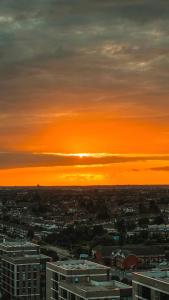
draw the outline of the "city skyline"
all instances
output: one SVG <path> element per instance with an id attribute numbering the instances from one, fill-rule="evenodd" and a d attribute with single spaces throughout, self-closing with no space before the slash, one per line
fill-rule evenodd
<path id="1" fill-rule="evenodd" d="M 169 184 L 169 67 L 169 3 L 164 0 L 103 0 L 61 0 L 41 0 L 31 1 L 1 0 L 0 5 L 0 109 L 0 185 L 64 185 L 161 184 Z"/>

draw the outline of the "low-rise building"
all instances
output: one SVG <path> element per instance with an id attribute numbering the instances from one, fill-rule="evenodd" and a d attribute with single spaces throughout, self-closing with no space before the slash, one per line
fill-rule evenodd
<path id="1" fill-rule="evenodd" d="M 144 247 L 139 247 L 125 248 L 114 251 L 112 254 L 113 261 L 113 265 L 118 268 L 123 270 L 136 269 L 147 269 L 151 268 L 157 264 L 161 263 L 161 262 L 165 261 L 165 252 L 164 247 L 154 246 L 142 246 Z"/>
<path id="2" fill-rule="evenodd" d="M 105 281 L 110 279 L 110 268 L 90 261 L 84 260 L 69 260 L 67 261 L 62 261 L 47 263 L 47 269 L 46 286 L 47 292 L 46 299 L 49 300 L 54 300 L 58 299 L 59 295 L 59 288 L 60 282 L 64 281 L 68 283 L 81 283 L 87 280 L 95 280 L 99 279 L 100 280 Z"/>
<path id="3" fill-rule="evenodd" d="M 132 287 L 117 281 L 106 281 L 86 280 L 86 281 L 79 283 L 70 283 L 64 281 L 60 283 L 59 288 L 59 298 L 57 299 L 64 300 L 83 300 L 81 299 L 90 300 L 102 299 L 119 300 L 117 299 L 124 300 L 131 300 L 132 298 Z"/>

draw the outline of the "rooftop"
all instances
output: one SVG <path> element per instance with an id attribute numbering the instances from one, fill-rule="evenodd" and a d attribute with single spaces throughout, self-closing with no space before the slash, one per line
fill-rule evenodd
<path id="1" fill-rule="evenodd" d="M 24 248 L 29 247 L 39 247 L 39 245 L 26 241 L 5 241 L 2 243 L 0 243 L 0 247 L 6 248 L 10 248 L 11 246 L 11 248 L 18 247 L 26 247 Z"/>
<path id="2" fill-rule="evenodd" d="M 132 291 L 132 287 L 130 286 L 117 281 L 98 281 L 92 280 L 88 282 L 78 283 L 73 283 L 61 282 L 61 287 L 65 288 L 70 291 L 75 292 L 80 295 L 84 295 L 84 293 L 88 294 L 88 295 L 92 293 L 93 295 L 97 296 L 97 293 L 103 293 L 103 295 L 107 296 L 114 295 L 115 292 L 117 296 L 120 292 L 120 290 L 122 290 L 130 292 Z"/>
<path id="3" fill-rule="evenodd" d="M 155 270 L 151 271 L 137 273 L 145 277 L 150 277 L 148 278 L 155 279 L 160 281 L 164 281 L 168 283 L 169 283 L 169 270 Z"/>
<path id="4" fill-rule="evenodd" d="M 78 284 L 77 285 L 79 289 L 82 288 L 88 290 L 92 290 L 93 292 L 93 290 L 97 291 L 98 290 L 102 290 L 107 291 L 105 290 L 120 289 L 124 289 L 129 288 L 129 286 L 120 282 L 112 280 L 113 281 L 98 281 L 92 280 L 88 283 Z"/>
<path id="5" fill-rule="evenodd" d="M 133 273 L 133 282 L 136 282 L 136 284 L 140 284 L 144 286 L 148 286 L 151 288 L 156 289 L 158 286 L 158 290 L 162 292 L 163 293 L 167 293 L 165 294 L 169 295 L 169 269 L 163 270 L 157 269 L 157 270 L 142 272 L 137 272 Z M 169 299 L 168 297 L 167 299 Z"/>
<path id="6" fill-rule="evenodd" d="M 32 262 L 33 260 L 33 262 L 37 261 L 38 262 L 42 260 L 50 261 L 51 258 L 45 255 L 41 254 L 37 255 L 39 254 L 35 255 L 22 255 L 9 257 L 9 256 L 3 258 L 3 260 L 15 263 L 19 263 L 24 261 L 25 263 L 30 261 Z"/>
<path id="7" fill-rule="evenodd" d="M 66 270 L 83 270 L 102 269 L 109 270 L 109 268 L 103 265 L 93 262 L 86 260 L 68 260 L 66 261 L 59 261 L 52 263 L 52 264 L 62 268 Z"/>

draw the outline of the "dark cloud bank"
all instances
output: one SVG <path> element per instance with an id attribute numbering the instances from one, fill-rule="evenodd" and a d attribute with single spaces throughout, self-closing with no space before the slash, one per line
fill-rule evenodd
<path id="1" fill-rule="evenodd" d="M 69 90 L 78 88 L 84 89 L 111 89 L 115 91 L 120 89 L 125 91 L 129 89 L 137 89 L 138 93 L 149 96 L 159 94 L 164 96 L 160 100 L 163 104 L 167 103 L 166 95 L 168 94 L 168 66 L 169 44 L 168 34 L 169 22 L 169 1 L 159 0 L 62 0 L 0 0 L 0 104 L 1 112 L 17 112 L 26 107 L 36 107 L 36 104 L 45 105 L 40 96 L 42 92 L 48 94 L 51 89 L 59 90 L 63 88 Z M 53 101 L 54 106 L 58 106 L 59 98 Z M 159 103 L 159 97 L 156 96 L 154 105 Z"/>
<path id="2" fill-rule="evenodd" d="M 169 159 L 169 155 L 160 156 L 156 155 L 150 156 L 152 155 L 129 156 L 105 154 L 99 157 L 95 157 L 91 156 L 82 158 L 77 156 L 71 155 L 67 156 L 63 154 L 41 154 L 21 152 L 0 152 L 0 169 L 12 169 L 17 168 L 34 167 L 69 166 L 81 165 L 79 166 L 88 165 L 101 165 L 112 164 L 132 162 L 147 161 L 157 161 L 155 160 L 168 161 Z M 168 171 L 168 167 L 161 167 L 159 168 L 153 168 L 150 170 Z"/>

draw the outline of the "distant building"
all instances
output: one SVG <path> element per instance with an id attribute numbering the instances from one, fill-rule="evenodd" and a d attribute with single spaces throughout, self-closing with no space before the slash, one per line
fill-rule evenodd
<path id="1" fill-rule="evenodd" d="M 93 256 L 97 263 L 101 263 L 111 267 L 112 265 L 112 253 L 114 253 L 114 246 L 109 246 L 99 245 L 95 247 L 92 252 Z"/>
<path id="2" fill-rule="evenodd" d="M 154 267 L 158 264 L 164 262 L 166 258 L 165 247 L 159 246 L 144 246 L 144 245 L 140 247 L 133 245 L 126 247 L 121 248 L 116 246 L 106 246 L 98 245 L 100 246 L 96 246 L 93 250 L 93 256 L 95 259 L 97 263 L 102 263 L 108 266 L 113 266 L 122 270 L 137 269 L 149 269 L 150 267 Z"/>
<path id="3" fill-rule="evenodd" d="M 74 284 L 83 282 L 87 280 L 96 280 L 98 279 L 102 281 L 105 281 L 109 279 L 110 268 L 107 267 L 90 261 L 84 260 L 69 260 L 67 261 L 60 261 L 53 263 L 47 263 L 47 267 L 46 288 L 47 292 L 46 299 L 49 300 L 55 300 L 60 298 L 58 297 L 61 297 L 59 293 L 60 282 L 66 281 L 64 282 L 68 283 L 74 283 Z"/>
<path id="4" fill-rule="evenodd" d="M 154 271 L 150 271 L 137 273 L 133 273 L 133 300 L 168 300 L 169 298 L 169 270 L 165 271 L 156 270 Z"/>
<path id="5" fill-rule="evenodd" d="M 30 255 L 24 254 L 26 255 L 18 256 L 19 255 L 9 257 L 9 256 L 2 258 L 1 265 L 1 283 L 2 294 L 9 300 L 40 300 L 46 300 L 46 262 L 50 261 L 50 257 L 40 254 Z"/>
<path id="6" fill-rule="evenodd" d="M 27 254 L 31 255 L 32 254 L 39 254 L 40 252 L 40 246 L 36 244 L 30 242 L 24 241 L 20 241 L 12 242 L 3 240 L 5 241 L 1 243 L 0 244 L 0 257 L 4 256 L 18 255 Z"/>
<path id="7" fill-rule="evenodd" d="M 165 252 L 163 247 L 153 246 L 145 246 L 143 247 L 134 247 L 121 249 L 117 250 L 112 253 L 113 263 L 114 266 L 118 268 L 123 270 L 136 269 L 147 269 L 156 265 L 164 261 L 165 261 Z"/>
<path id="8" fill-rule="evenodd" d="M 6 236 L 5 235 L 0 233 L 0 243 L 3 243 L 4 239 L 5 241 Z"/>

